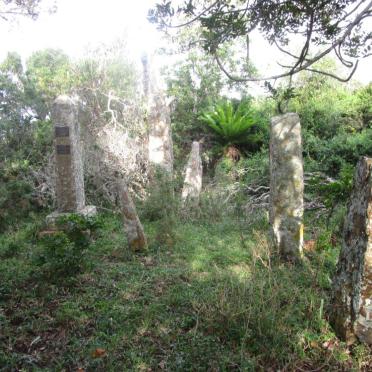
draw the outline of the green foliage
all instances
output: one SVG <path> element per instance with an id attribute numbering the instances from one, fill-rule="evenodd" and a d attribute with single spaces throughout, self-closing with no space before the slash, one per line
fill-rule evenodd
<path id="1" fill-rule="evenodd" d="M 146 200 L 139 205 L 140 221 L 150 221 L 156 223 L 157 233 L 153 242 L 149 242 L 150 245 L 161 247 L 162 246 L 172 247 L 177 239 L 176 228 L 176 223 L 180 210 L 180 202 L 179 197 L 175 192 L 176 183 L 167 172 L 160 168 L 156 168 L 154 176 L 151 182 Z"/>
<path id="2" fill-rule="evenodd" d="M 37 120 L 37 110 L 38 106 L 33 99 L 36 94 L 33 86 L 24 71 L 20 57 L 16 54 L 10 53 L 0 66 L 0 169 L 0 188 L 1 192 L 0 203 L 0 230 L 4 230 L 8 226 L 38 207 L 43 202 L 36 196 L 35 189 L 43 180 L 35 180 L 33 175 L 40 167 L 44 167 L 51 149 L 52 135 L 50 122 Z"/>
<path id="3" fill-rule="evenodd" d="M 346 203 L 352 187 L 353 173 L 354 168 L 361 156 L 372 156 L 372 129 L 369 122 L 368 109 L 372 101 L 371 91 L 367 87 L 358 89 L 353 91 L 349 88 L 329 79 L 303 73 L 299 78 L 297 89 L 298 94 L 290 103 L 291 109 L 299 113 L 303 130 L 303 143 L 305 171 L 314 173 L 314 177 L 306 187 L 306 191 L 314 197 L 320 197 L 324 204 L 332 211 L 336 204 Z M 322 64 L 324 68 L 334 67 L 331 61 L 324 60 Z M 325 182 L 325 175 L 334 179 L 330 182 Z"/>
<path id="4" fill-rule="evenodd" d="M 69 94 L 71 90 L 76 78 L 74 75 L 73 69 L 68 57 L 65 53 L 60 50 L 50 49 L 45 49 L 43 50 L 34 52 L 29 58 L 26 63 L 27 70 L 26 74 L 29 83 L 35 93 L 32 98 L 36 106 L 36 110 L 39 118 L 44 119 L 50 112 L 52 103 L 59 94 Z"/>
<path id="5" fill-rule="evenodd" d="M 241 181 L 243 185 L 260 186 L 269 186 L 269 181 L 270 177 L 269 170 L 269 153 L 268 148 L 264 148 L 258 152 L 247 157 L 243 159 L 239 162 L 239 166 L 241 169 L 241 175 L 242 173 Z"/>
<path id="6" fill-rule="evenodd" d="M 211 104 L 219 99 L 222 87 L 227 83 L 218 68 L 213 62 L 211 58 L 202 54 L 195 52 L 190 52 L 183 61 L 170 68 L 165 69 L 164 73 L 166 78 L 169 96 L 175 97 L 174 108 L 171 113 L 172 131 L 174 150 L 175 163 L 176 167 L 184 165 L 184 160 L 188 155 L 190 143 L 195 140 L 205 139 L 204 148 L 208 150 L 210 146 L 209 141 L 210 132 L 207 127 L 200 119 L 200 113 L 206 110 Z"/>
<path id="7" fill-rule="evenodd" d="M 283 86 L 277 87 L 279 88 L 274 88 L 270 82 L 266 81 L 265 82 L 265 86 L 273 99 L 276 103 L 277 108 L 277 112 L 280 114 L 284 114 L 287 108 L 289 101 L 296 96 L 295 88 L 293 87 L 288 87 L 284 88 Z"/>
<path id="8" fill-rule="evenodd" d="M 86 264 L 86 253 L 89 247 L 92 232 L 99 227 L 99 222 L 97 218 L 86 218 L 76 214 L 60 217 L 56 222 L 58 230 L 49 232 L 42 236 L 39 243 L 41 247 L 35 258 L 34 262 L 48 278 L 59 281 L 64 280 L 68 277 L 75 276 L 83 270 Z"/>
<path id="9" fill-rule="evenodd" d="M 326 207 L 332 207 L 337 203 L 346 202 L 348 199 L 352 190 L 353 183 L 354 169 L 352 166 L 345 166 L 340 172 L 339 177 L 336 181 L 326 185 L 323 185 L 320 187 L 320 191 L 324 198 Z"/>
<path id="10" fill-rule="evenodd" d="M 286 267 L 271 258 L 264 227 L 259 222 L 255 228 L 244 227 L 244 246 L 235 220 L 226 217 L 221 221 L 194 223 L 176 220 L 176 228 L 179 238 L 171 251 L 152 246 L 144 257 L 121 256 L 123 244 L 120 217 L 109 214 L 104 217 L 103 226 L 97 240 L 88 248 L 95 270 L 80 275 L 74 286 L 57 286 L 52 282 L 30 275 L 29 249 L 26 243 L 26 234 L 17 255 L 0 259 L 0 324 L 2 332 L 0 339 L 0 366 L 15 369 L 75 370 L 83 366 L 88 370 L 201 370 L 278 370 L 315 369 L 322 365 L 329 370 L 370 370 L 372 361 L 369 348 L 361 345 L 350 349 L 336 338 L 327 321 L 326 309 L 329 303 L 329 285 L 337 259 L 338 249 L 325 242 L 326 246 L 308 255 L 308 263 L 302 267 Z M 151 241 L 157 234 L 156 222 L 145 224 Z M 26 359 L 24 352 L 25 344 L 38 358 Z M 319 220 L 308 220 L 308 225 L 321 228 Z M 97 349 L 103 350 L 104 355 L 97 357 Z"/>
<path id="11" fill-rule="evenodd" d="M 242 101 L 235 107 L 232 101 L 224 101 L 223 103 L 217 104 L 211 109 L 203 113 L 199 118 L 208 125 L 213 131 L 217 135 L 217 139 L 223 144 L 228 146 L 232 145 L 245 144 L 256 145 L 262 142 L 263 138 L 263 132 L 260 126 L 261 123 L 256 113 L 248 101 Z"/>
<path id="12" fill-rule="evenodd" d="M 212 110 L 203 113 L 200 118 L 204 122 L 216 133 L 221 141 L 227 145 L 243 143 L 250 141 L 255 141 L 259 140 L 259 135 L 249 135 L 256 123 L 255 120 L 255 116 L 253 110 L 245 104 L 239 104 L 235 109 L 231 101 L 226 101 L 214 106 Z"/>
<path id="13" fill-rule="evenodd" d="M 4 231 L 7 227 L 18 219 L 27 216 L 31 209 L 32 187 L 29 183 L 20 179 L 8 179 L 6 180 L 0 176 L 0 232 Z"/>

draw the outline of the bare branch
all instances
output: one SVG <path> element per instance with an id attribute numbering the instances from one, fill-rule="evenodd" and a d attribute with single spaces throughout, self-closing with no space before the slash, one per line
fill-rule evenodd
<path id="1" fill-rule="evenodd" d="M 297 62 L 295 63 L 291 69 L 290 74 L 292 75 L 297 66 L 301 66 L 305 58 L 308 53 L 310 45 L 311 37 L 313 29 L 314 19 L 314 11 L 312 11 L 311 14 L 309 23 L 307 29 L 307 38 Z"/>
<path id="2" fill-rule="evenodd" d="M 247 34 L 246 37 L 246 62 L 249 63 L 250 59 L 250 41 L 249 34 Z"/>
<path id="3" fill-rule="evenodd" d="M 355 72 L 357 68 L 359 61 L 360 60 L 357 60 L 352 71 L 351 72 L 348 77 L 344 78 L 340 78 L 339 76 L 334 75 L 334 74 L 319 70 L 310 68 L 308 68 L 305 70 L 312 72 L 328 76 L 333 78 L 341 82 L 347 82 L 351 79 Z"/>
<path id="4" fill-rule="evenodd" d="M 274 43 L 277 48 L 283 53 L 288 55 L 295 59 L 299 59 L 300 57 L 293 54 L 283 48 L 278 44 L 276 40 L 274 40 Z M 305 58 L 304 60 L 307 61 L 309 60 Z"/>
<path id="5" fill-rule="evenodd" d="M 343 65 L 347 67 L 347 68 L 351 68 L 353 67 L 353 63 L 350 61 L 345 60 L 345 59 L 342 55 L 341 47 L 341 43 L 336 49 L 335 47 L 335 53 L 337 57 Z"/>

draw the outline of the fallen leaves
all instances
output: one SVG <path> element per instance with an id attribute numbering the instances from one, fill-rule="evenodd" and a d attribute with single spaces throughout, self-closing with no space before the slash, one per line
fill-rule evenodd
<path id="1" fill-rule="evenodd" d="M 92 353 L 92 357 L 95 358 L 101 358 L 105 356 L 106 354 L 106 350 L 102 348 L 96 348 Z"/>

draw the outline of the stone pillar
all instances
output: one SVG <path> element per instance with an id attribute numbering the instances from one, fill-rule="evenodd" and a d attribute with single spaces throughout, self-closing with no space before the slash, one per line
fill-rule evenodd
<path id="1" fill-rule="evenodd" d="M 283 259 L 290 261 L 296 261 L 300 259 L 302 255 L 303 237 L 303 193 L 304 189 L 303 176 L 302 142 L 301 139 L 301 127 L 298 115 L 294 113 L 287 113 L 287 114 L 271 118 L 270 149 L 270 222 L 274 244 Z"/>
<path id="2" fill-rule="evenodd" d="M 171 130 L 170 110 L 165 101 L 165 96 L 160 92 L 154 94 L 149 109 L 149 154 L 149 160 L 153 165 L 158 166 L 169 174 L 173 174 L 173 146 Z"/>
<path id="3" fill-rule="evenodd" d="M 357 339 L 372 346 L 372 158 L 362 157 L 358 163 L 354 180 L 354 186 L 350 199 L 344 225 L 342 245 L 333 285 L 330 314 L 330 320 L 337 334 L 350 345 Z"/>
<path id="4" fill-rule="evenodd" d="M 143 70 L 143 77 L 144 95 L 148 110 L 148 152 L 150 164 L 163 170 L 169 174 L 173 174 L 173 147 L 171 127 L 170 109 L 166 101 L 166 98 L 161 88 L 159 87 L 158 80 L 153 71 L 151 70 L 147 56 L 142 56 Z"/>
<path id="5" fill-rule="evenodd" d="M 83 166 L 82 151 L 80 143 L 80 128 L 78 120 L 78 108 L 76 103 L 68 96 L 59 96 L 54 102 L 51 115 L 54 126 L 54 136 L 56 175 L 55 186 L 57 211 L 47 217 L 47 221 L 53 222 L 55 218 L 62 214 L 69 213 L 80 213 L 86 215 L 96 214 L 96 209 L 92 206 L 85 206 L 85 194 L 84 189 Z"/>
<path id="6" fill-rule="evenodd" d="M 143 250 L 147 248 L 147 243 L 143 228 L 136 211 L 135 206 L 130 195 L 126 184 L 123 179 L 119 179 L 117 182 L 118 197 L 122 213 L 122 217 L 124 228 L 126 234 L 129 247 L 132 251 L 139 251 Z"/>
<path id="7" fill-rule="evenodd" d="M 183 202 L 190 201 L 194 203 L 198 203 L 200 194 L 202 187 L 202 163 L 200 155 L 200 146 L 199 142 L 195 141 L 192 143 L 192 147 L 186 169 L 186 173 L 182 193 L 182 198 Z"/>

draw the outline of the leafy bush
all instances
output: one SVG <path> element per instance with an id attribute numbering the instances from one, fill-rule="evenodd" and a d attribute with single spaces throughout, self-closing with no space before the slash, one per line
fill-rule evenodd
<path id="1" fill-rule="evenodd" d="M 91 233 L 100 226 L 98 218 L 87 218 L 74 214 L 68 216 L 60 217 L 56 222 L 57 226 L 59 230 L 48 232 L 41 237 L 40 242 L 41 248 L 35 258 L 34 263 L 41 268 L 42 272 L 49 278 L 53 280 L 60 280 L 66 277 L 74 276 L 83 270 L 86 264 L 86 253 L 89 247 Z"/>
<path id="2" fill-rule="evenodd" d="M 4 231 L 10 224 L 14 222 L 18 219 L 26 216 L 30 209 L 30 202 L 32 187 L 29 183 L 23 180 L 16 179 L 8 180 L 6 183 L 1 181 L 4 181 L 0 175 L 0 227 L 0 231 Z"/>
<path id="3" fill-rule="evenodd" d="M 316 136 L 312 133 L 304 130 L 304 151 L 307 156 L 305 160 L 305 169 L 312 170 L 320 170 L 332 176 L 337 176 L 341 169 L 348 164 L 354 166 L 355 166 L 361 156 L 372 156 L 372 130 L 368 128 L 353 134 L 344 132 L 336 135 L 330 139 L 323 139 Z"/>

